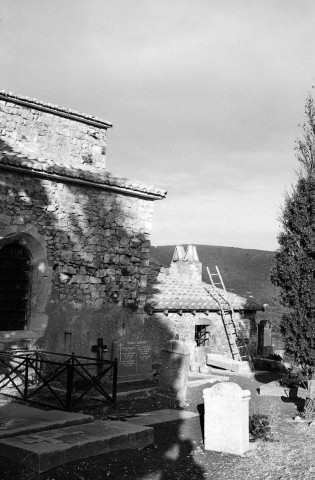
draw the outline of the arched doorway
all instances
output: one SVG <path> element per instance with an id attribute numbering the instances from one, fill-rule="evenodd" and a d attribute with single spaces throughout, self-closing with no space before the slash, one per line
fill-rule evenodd
<path id="1" fill-rule="evenodd" d="M 31 267 L 31 256 L 28 249 L 18 243 L 8 243 L 0 249 L 0 331 L 4 331 L 23 330 L 27 328 L 27 324 L 30 313 L 30 291 L 31 283 L 30 279 Z"/>

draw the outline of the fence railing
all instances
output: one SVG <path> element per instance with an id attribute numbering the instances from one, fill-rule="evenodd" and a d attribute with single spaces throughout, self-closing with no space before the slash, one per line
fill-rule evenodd
<path id="1" fill-rule="evenodd" d="M 107 360 L 78 356 L 73 353 L 70 355 L 53 352 L 34 350 L 28 350 L 22 351 L 13 350 L 0 352 L 0 394 L 6 395 L 26 401 L 69 411 L 77 408 L 85 397 L 89 407 L 98 405 L 102 403 L 116 403 L 117 385 L 117 360 Z"/>

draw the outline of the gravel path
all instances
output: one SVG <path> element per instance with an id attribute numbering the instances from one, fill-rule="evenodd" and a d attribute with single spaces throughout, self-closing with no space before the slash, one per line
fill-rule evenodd
<path id="1" fill-rule="evenodd" d="M 251 389 L 250 413 L 264 413 L 270 415 L 274 442 L 259 442 L 256 449 L 243 457 L 204 451 L 200 418 L 196 417 L 185 421 L 164 423 L 155 426 L 155 444 L 143 450 L 128 450 L 106 454 L 75 462 L 53 469 L 39 476 L 33 472 L 25 470 L 22 466 L 16 467 L 0 456 L 0 480 L 118 480 L 122 479 L 135 480 L 167 480 L 184 479 L 195 480 L 199 479 L 260 480 L 310 480 L 315 478 L 315 428 L 302 423 L 293 422 L 292 418 L 297 412 L 297 404 L 275 397 L 260 397 L 256 390 L 261 384 L 273 380 L 275 376 L 269 375 L 256 375 L 256 378 L 230 377 L 230 381 L 236 381 L 242 388 Z M 97 416 L 129 414 L 174 407 L 171 403 L 164 401 L 158 396 L 121 402 L 116 411 L 104 413 L 99 411 Z M 188 403 L 187 410 L 202 411 L 203 389 L 212 386 L 207 384 L 197 387 L 189 388 L 187 398 Z"/>

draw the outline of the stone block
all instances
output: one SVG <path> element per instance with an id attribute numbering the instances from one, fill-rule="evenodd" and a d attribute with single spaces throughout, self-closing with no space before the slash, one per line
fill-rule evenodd
<path id="1" fill-rule="evenodd" d="M 251 362 L 234 360 L 223 355 L 215 354 L 207 354 L 207 365 L 228 370 L 237 373 L 245 375 L 252 372 L 252 366 Z"/>
<path id="2" fill-rule="evenodd" d="M 46 471 L 54 467 L 73 461 L 118 450 L 130 448 L 143 448 L 153 443 L 154 439 L 154 433 L 153 428 L 133 424 L 126 422 L 98 421 L 89 424 L 57 429 L 52 431 L 47 431 L 35 434 L 24 435 L 3 439 L 0 443 L 1 455 L 9 459 L 15 463 L 20 464 L 39 473 Z"/>
<path id="3" fill-rule="evenodd" d="M 7 215 L 3 214 L 0 214 L 0 223 L 7 225 L 9 225 L 11 221 L 11 217 Z"/>
<path id="4" fill-rule="evenodd" d="M 250 390 L 242 390 L 240 386 L 234 383 L 226 382 L 217 384 L 210 388 L 205 389 L 203 392 L 205 409 L 204 426 L 204 441 L 205 449 L 231 454 L 242 455 L 249 449 L 249 410 Z"/>
<path id="5" fill-rule="evenodd" d="M 225 369 L 229 370 L 234 371 L 236 372 L 238 368 L 238 365 L 234 363 L 232 358 L 229 358 L 222 355 L 216 354 L 207 354 L 207 365 Z"/>
<path id="6" fill-rule="evenodd" d="M 0 438 L 12 437 L 14 436 L 38 432 L 45 430 L 51 430 L 57 428 L 83 424 L 84 423 L 93 422 L 93 416 L 54 410 L 44 410 L 27 406 L 22 404 L 12 403 L 1 406 L 0 413 Z"/>

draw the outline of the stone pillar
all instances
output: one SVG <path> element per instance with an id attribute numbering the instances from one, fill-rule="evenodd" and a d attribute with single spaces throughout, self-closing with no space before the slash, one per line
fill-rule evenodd
<path id="1" fill-rule="evenodd" d="M 312 371 L 311 376 L 309 381 L 308 379 L 308 397 L 312 399 L 314 399 L 315 397 L 315 369 L 312 369 Z"/>
<path id="2" fill-rule="evenodd" d="M 251 394 L 249 390 L 242 390 L 240 386 L 235 383 L 229 382 L 224 382 L 203 390 L 205 416 L 204 417 L 204 445 L 206 450 L 211 450 L 226 453 L 242 455 L 249 449 L 249 402 Z"/>
<path id="3" fill-rule="evenodd" d="M 159 391 L 171 397 L 174 397 L 182 405 L 184 405 L 186 400 L 187 386 L 190 358 L 190 350 L 186 344 L 177 340 L 171 340 L 166 342 L 161 351 L 161 365 L 160 370 Z"/>
<path id="4" fill-rule="evenodd" d="M 270 321 L 268 320 L 263 320 L 259 323 L 258 328 L 258 341 L 257 354 L 261 356 L 265 356 L 274 354 L 273 353 L 272 338 L 272 326 Z"/>

